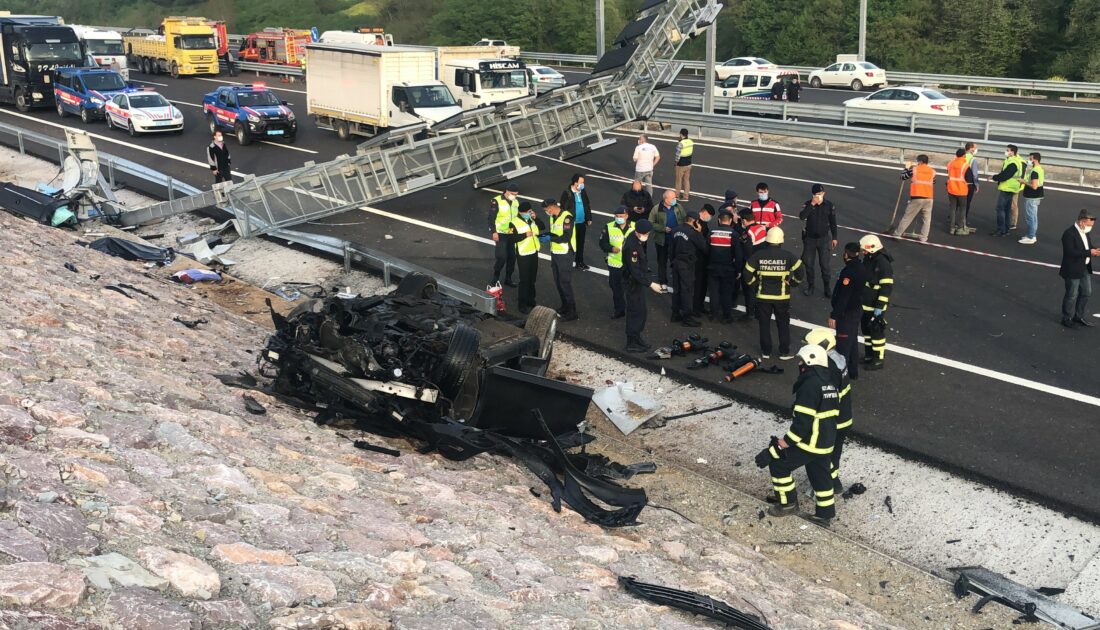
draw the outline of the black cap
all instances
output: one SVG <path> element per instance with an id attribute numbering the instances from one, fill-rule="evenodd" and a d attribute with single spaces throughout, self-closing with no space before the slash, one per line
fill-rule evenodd
<path id="1" fill-rule="evenodd" d="M 639 234 L 647 234 L 651 232 L 653 228 L 652 223 L 647 219 L 640 219 L 635 223 L 634 227 L 634 231 Z"/>
<path id="2" fill-rule="evenodd" d="M 715 209 L 712 204 L 707 203 L 702 206 L 701 212 L 706 212 L 713 216 L 715 213 Z"/>
<path id="3" fill-rule="evenodd" d="M 518 213 L 523 213 L 528 211 L 532 209 L 531 203 L 527 201 L 524 201 L 519 204 L 518 209 Z"/>
<path id="4" fill-rule="evenodd" d="M 725 200 L 727 201 L 738 198 L 738 194 L 733 188 L 725 190 Z"/>
<path id="5" fill-rule="evenodd" d="M 618 205 L 614 211 L 614 214 L 618 215 L 619 214 L 629 214 L 629 208 L 624 205 Z"/>
<path id="6" fill-rule="evenodd" d="M 1078 216 L 1077 221 L 1086 220 L 1095 220 L 1096 218 L 1094 214 L 1090 211 L 1086 209 L 1081 209 Z"/>
<path id="7" fill-rule="evenodd" d="M 721 209 L 717 215 L 719 219 L 724 218 L 728 218 L 732 219 L 735 216 L 733 212 L 728 209 Z"/>
<path id="8" fill-rule="evenodd" d="M 505 191 L 508 192 L 519 192 L 519 188 L 517 184 L 513 183 L 509 183 L 506 187 Z"/>
<path id="9" fill-rule="evenodd" d="M 812 187 L 812 194 L 824 193 L 825 189 L 823 185 L 819 183 L 815 183 Z"/>
<path id="10" fill-rule="evenodd" d="M 542 206 L 544 209 L 549 207 L 558 205 L 558 201 L 552 198 L 547 198 L 542 201 Z"/>
<path id="11" fill-rule="evenodd" d="M 694 210 L 688 210 L 686 213 L 686 218 L 691 219 L 700 220 L 701 218 L 699 212 Z"/>

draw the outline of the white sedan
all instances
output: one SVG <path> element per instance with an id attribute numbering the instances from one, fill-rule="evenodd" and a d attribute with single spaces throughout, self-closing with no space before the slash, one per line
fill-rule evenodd
<path id="1" fill-rule="evenodd" d="M 960 116 L 959 102 L 935 90 L 919 86 L 901 86 L 880 90 L 867 96 L 850 99 L 844 102 L 844 106 L 849 108 L 870 109 L 915 114 L 953 116 Z"/>
<path id="2" fill-rule="evenodd" d="M 716 66 L 715 71 L 716 75 L 715 79 L 718 83 L 724 81 L 731 75 L 762 70 L 773 70 L 779 67 L 775 64 L 766 59 L 757 57 L 736 57 L 728 60 L 721 64 Z"/>
<path id="3" fill-rule="evenodd" d="M 549 66 L 530 64 L 526 66 L 531 92 L 535 94 L 540 94 L 549 90 L 565 86 L 567 82 L 565 76 Z"/>
<path id="4" fill-rule="evenodd" d="M 105 105 L 105 117 L 108 128 L 116 127 L 128 131 L 132 137 L 140 133 L 171 132 L 182 133 L 184 122 L 182 112 L 161 95 L 151 91 L 141 91 L 117 94 Z"/>
<path id="5" fill-rule="evenodd" d="M 809 76 L 810 86 L 814 88 L 819 88 L 823 86 L 850 86 L 853 91 L 860 91 L 865 87 L 884 87 L 887 81 L 885 71 L 869 62 L 861 61 L 853 62 L 839 62 L 822 69 L 811 72 Z"/>

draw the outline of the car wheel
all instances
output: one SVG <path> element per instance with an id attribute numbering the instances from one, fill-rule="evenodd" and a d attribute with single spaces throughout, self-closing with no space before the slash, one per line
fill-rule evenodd
<path id="1" fill-rule="evenodd" d="M 211 135 L 213 135 L 217 130 L 217 125 L 214 117 L 211 113 L 207 115 L 208 128 Z"/>
<path id="2" fill-rule="evenodd" d="M 56 103 L 56 110 L 59 117 L 64 118 L 66 117 L 67 113 L 64 109 L 62 104 L 59 99 Z"/>
<path id="3" fill-rule="evenodd" d="M 19 88 L 16 92 L 15 100 L 17 109 L 22 112 L 26 112 L 30 110 L 30 101 L 27 96 L 25 91 Z"/>
<path id="4" fill-rule="evenodd" d="M 82 107 L 80 116 L 82 123 L 86 124 L 90 124 L 92 120 L 89 114 L 89 110 Z"/>
<path id="5" fill-rule="evenodd" d="M 108 130 L 111 130 L 113 127 L 112 121 L 109 113 L 105 112 L 105 123 Z"/>
<path id="6" fill-rule="evenodd" d="M 858 78 L 852 81 L 851 87 L 853 91 L 862 91 L 864 86 L 862 82 Z"/>
<path id="7" fill-rule="evenodd" d="M 128 121 L 128 132 L 131 137 L 136 137 L 138 133 L 134 125 L 133 124 L 131 120 L 129 123 Z"/>
<path id="8" fill-rule="evenodd" d="M 548 360 L 552 354 L 553 343 L 556 336 L 557 312 L 550 308 L 543 306 L 535 306 L 528 316 L 524 328 L 527 333 L 537 338 L 539 342 L 539 358 Z"/>
<path id="9" fill-rule="evenodd" d="M 813 88 L 821 88 L 822 86 L 822 82 L 820 78 L 819 77 L 815 77 L 810 80 L 810 86 Z"/>
<path id="10" fill-rule="evenodd" d="M 434 379 L 442 394 L 449 398 L 454 398 L 471 374 L 475 372 L 478 358 L 478 348 L 480 344 L 480 331 L 464 324 L 459 324 L 454 330 L 447 348 L 438 365 Z"/>
<path id="11" fill-rule="evenodd" d="M 350 131 L 349 124 L 345 121 L 336 121 L 334 128 L 336 132 L 339 139 L 344 141 L 349 140 L 351 136 Z"/>
<path id="12" fill-rule="evenodd" d="M 234 131 L 239 145 L 245 146 L 251 143 L 251 138 L 248 133 L 243 124 L 238 122 L 235 126 Z"/>
<path id="13" fill-rule="evenodd" d="M 438 287 L 436 280 L 430 276 L 420 273 L 414 272 L 405 276 L 400 282 L 394 292 L 397 295 L 402 295 L 425 299 L 429 299 L 437 293 Z"/>
<path id="14" fill-rule="evenodd" d="M 170 74 L 173 79 L 179 79 L 180 77 L 179 68 L 177 62 L 173 61 L 170 67 Z"/>
<path id="15" fill-rule="evenodd" d="M 293 134 L 286 137 L 287 144 L 288 143 L 292 144 L 296 142 L 296 134 Z"/>

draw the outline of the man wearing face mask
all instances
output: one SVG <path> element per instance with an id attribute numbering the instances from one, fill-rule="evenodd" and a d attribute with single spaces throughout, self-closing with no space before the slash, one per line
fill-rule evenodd
<path id="1" fill-rule="evenodd" d="M 724 209 L 718 212 L 718 225 L 710 230 L 708 241 L 709 249 L 707 270 L 708 270 L 709 293 L 711 297 L 710 312 L 712 319 L 721 318 L 721 322 L 726 324 L 734 322 L 732 316 L 738 278 L 738 246 L 733 227 L 733 214 L 728 210 Z"/>
<path id="2" fill-rule="evenodd" d="M 674 190 L 666 190 L 662 196 L 662 200 L 650 213 L 649 220 L 653 226 L 654 232 L 653 240 L 655 245 L 657 260 L 657 272 L 658 282 L 663 286 L 668 286 L 668 256 L 667 239 L 674 229 L 686 220 L 686 216 L 684 208 L 678 204 Z"/>
<path id="3" fill-rule="evenodd" d="M 828 327 L 836 330 L 837 352 L 845 359 L 850 378 L 854 380 L 858 378 L 858 337 L 863 308 L 862 294 L 866 280 L 866 271 L 860 259 L 860 247 L 858 243 L 852 242 L 845 245 L 843 256 L 845 265 L 838 277 L 831 301 L 831 310 L 828 321 Z"/>
<path id="4" fill-rule="evenodd" d="M 1062 234 L 1062 259 L 1059 274 L 1064 280 L 1065 292 L 1062 304 L 1062 325 L 1068 328 L 1073 328 L 1075 324 L 1084 327 L 1093 327 L 1094 324 L 1085 319 L 1087 305 L 1091 292 L 1091 275 L 1093 271 L 1092 258 L 1100 255 L 1100 248 L 1094 248 L 1089 234 L 1095 222 L 1095 216 L 1083 208 L 1079 213 L 1077 221 Z"/>
<path id="5" fill-rule="evenodd" d="M 516 261 L 516 250 L 514 242 L 509 236 L 514 221 L 518 216 L 518 210 L 519 204 L 517 200 L 519 189 L 517 184 L 509 183 L 503 194 L 499 194 L 491 200 L 488 216 L 488 221 L 491 233 L 491 237 L 495 244 L 495 259 L 493 273 L 490 284 L 500 283 L 502 270 L 505 271 L 504 286 L 516 286 L 512 279 Z"/>
<path id="6" fill-rule="evenodd" d="M 517 252 L 517 265 L 519 274 L 518 305 L 519 311 L 524 314 L 529 313 L 536 305 L 535 299 L 536 295 L 535 285 L 537 277 L 538 263 L 538 255 L 540 248 L 539 233 L 545 231 L 545 226 L 541 220 L 536 218 L 534 210 L 529 202 L 525 201 L 519 204 L 518 211 L 519 216 L 513 220 L 513 238 Z"/>
<path id="7" fill-rule="evenodd" d="M 611 289 L 613 301 L 613 308 L 611 319 L 616 319 L 624 317 L 626 312 L 623 283 L 623 256 L 622 249 L 627 236 L 632 233 L 634 226 L 628 222 L 629 209 L 625 206 L 621 205 L 616 208 L 613 220 L 606 224 L 600 238 L 599 243 L 601 250 L 606 253 L 606 261 L 609 274 L 609 285 Z"/>
<path id="8" fill-rule="evenodd" d="M 623 269 L 627 343 L 626 350 L 630 352 L 646 352 L 650 347 L 641 337 L 647 318 L 645 295 L 645 290 L 651 290 L 656 293 L 662 293 L 663 289 L 660 284 L 653 282 L 647 270 L 646 243 L 653 230 L 651 222 L 645 218 L 635 223 L 633 232 L 627 235 L 622 248 L 623 256 Z"/>
<path id="9" fill-rule="evenodd" d="M 562 211 L 570 213 L 572 217 L 576 242 L 574 253 L 574 259 L 575 267 L 580 270 L 586 270 L 590 268 L 584 262 L 585 241 L 587 228 L 592 222 L 592 206 L 586 191 L 584 178 L 579 172 L 572 175 L 570 187 L 563 191 L 559 203 Z"/>
<path id="10" fill-rule="evenodd" d="M 1007 236 L 1009 229 L 1015 229 L 1015 219 L 1012 215 L 1012 206 L 1015 196 L 1024 188 L 1020 181 L 1024 172 L 1024 164 L 1018 153 L 1018 146 L 1010 144 L 1006 146 L 1005 156 L 1000 173 L 991 177 L 991 181 L 998 183 L 998 195 L 995 208 L 997 227 L 991 234 L 997 236 Z"/>
<path id="11" fill-rule="evenodd" d="M 693 315 L 698 318 L 704 313 L 708 289 L 708 282 L 709 274 L 708 270 L 709 252 L 709 247 L 707 252 L 696 257 L 694 294 L 693 295 Z M 704 204 L 699 211 L 699 230 L 703 243 L 709 243 L 710 237 L 710 222 L 716 212 L 711 204 Z"/>
<path id="12" fill-rule="evenodd" d="M 653 202 L 651 194 L 645 188 L 642 181 L 637 179 L 632 182 L 631 188 L 624 193 L 620 201 L 620 205 L 625 206 L 628 210 L 628 216 L 627 221 L 629 225 L 633 226 L 638 220 L 648 218 L 650 210 L 653 206 Z"/>
<path id="13" fill-rule="evenodd" d="M 223 136 L 221 131 L 217 131 L 213 134 L 212 143 L 207 147 L 208 160 L 208 164 L 215 179 L 215 183 L 226 182 L 232 182 L 231 167 L 231 160 L 229 151 L 227 146 L 224 142 Z"/>
<path id="14" fill-rule="evenodd" d="M 550 217 L 549 224 L 551 247 L 551 259 L 555 285 L 561 301 L 559 312 L 562 321 L 576 321 L 578 317 L 572 283 L 573 256 L 575 244 L 574 220 L 571 213 L 562 210 L 557 201 L 547 198 L 542 204 L 544 209 Z"/>
<path id="15" fill-rule="evenodd" d="M 815 259 L 820 263 L 824 297 L 828 298 L 831 294 L 830 281 L 830 257 L 837 244 L 837 227 L 836 212 L 832 202 L 825 199 L 825 190 L 823 184 L 814 184 L 811 189 L 812 199 L 804 203 L 798 217 L 803 221 L 803 262 L 806 268 L 807 283 L 802 292 L 809 297 L 814 291 Z"/>
<path id="16" fill-rule="evenodd" d="M 673 290 L 671 322 L 681 321 L 684 327 L 698 327 L 702 324 L 695 318 L 694 309 L 695 269 L 697 258 L 706 255 L 708 247 L 701 233 L 699 212 L 689 210 L 686 214 L 686 222 L 677 227 L 670 235 L 669 250 L 668 254 L 671 262 Z"/>
<path id="17" fill-rule="evenodd" d="M 770 197 L 768 184 L 765 182 L 759 182 L 756 187 L 757 198 L 750 203 L 750 209 L 753 213 L 755 221 L 763 225 L 767 229 L 782 225 L 783 217 L 779 203 Z"/>

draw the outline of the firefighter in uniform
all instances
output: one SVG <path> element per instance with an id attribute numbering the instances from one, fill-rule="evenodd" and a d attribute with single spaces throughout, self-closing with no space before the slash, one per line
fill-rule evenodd
<path id="1" fill-rule="evenodd" d="M 711 297 L 710 312 L 712 319 L 721 318 L 721 322 L 726 324 L 734 322 L 732 316 L 738 278 L 738 256 L 733 225 L 733 215 L 729 210 L 723 209 L 718 213 L 718 225 L 710 230 L 709 239 L 708 274 L 709 292 Z"/>
<path id="2" fill-rule="evenodd" d="M 626 313 L 626 308 L 623 290 L 623 258 L 622 249 L 626 238 L 634 229 L 634 225 L 628 222 L 630 210 L 626 205 L 619 205 L 615 211 L 613 220 L 607 223 L 600 237 L 599 246 L 606 254 L 606 262 L 609 274 L 609 284 L 612 292 L 613 304 L 611 319 L 618 319 L 624 317 Z"/>
<path id="3" fill-rule="evenodd" d="M 559 311 L 562 321 L 573 321 L 578 319 L 575 298 L 572 285 L 572 273 L 575 250 L 575 234 L 572 214 L 561 209 L 558 202 L 553 199 L 546 199 L 542 203 L 550 218 L 549 224 L 552 267 L 555 285 L 561 301 L 561 307 Z"/>
<path id="4" fill-rule="evenodd" d="M 508 238 L 514 219 L 518 217 L 518 185 L 512 183 L 507 186 L 503 194 L 499 194 L 492 199 L 488 214 L 488 221 L 495 246 L 495 258 L 493 274 L 489 284 L 494 284 L 501 281 L 501 271 L 505 271 L 504 282 L 505 286 L 516 286 L 512 279 L 516 261 L 516 250 L 513 239 Z"/>
<path id="5" fill-rule="evenodd" d="M 784 361 L 793 358 L 790 347 L 790 310 L 791 288 L 802 282 L 804 274 L 801 260 L 792 253 L 783 249 L 784 235 L 781 228 L 775 227 L 768 230 L 766 238 L 767 247 L 754 253 L 747 262 L 744 269 L 749 287 L 753 289 L 759 329 L 762 358 L 771 359 L 772 345 L 770 322 L 774 314 L 777 323 L 779 340 L 779 358 Z"/>
<path id="6" fill-rule="evenodd" d="M 758 467 L 770 469 L 774 492 L 774 504 L 769 507 L 768 514 L 774 517 L 784 517 L 798 512 L 798 499 L 792 472 L 804 466 L 815 496 L 816 507 L 813 519 L 826 526 L 835 515 L 835 494 L 829 468 L 836 432 L 836 422 L 839 415 L 839 396 L 829 369 L 826 351 L 818 345 L 805 345 L 798 351 L 800 374 L 793 387 L 794 398 L 792 424 L 783 438 L 772 437 L 771 444 L 757 455 L 755 460 Z"/>
<path id="7" fill-rule="evenodd" d="M 893 258 L 883 248 L 878 236 L 868 234 L 860 238 L 860 247 L 863 253 L 863 263 L 866 274 L 865 288 L 862 293 L 863 305 L 863 314 L 861 322 L 861 329 L 865 339 L 864 343 L 865 353 L 863 360 L 866 369 L 873 370 L 881 369 L 884 364 L 886 323 L 883 316 L 888 307 L 894 283 L 892 264 Z"/>
<path id="8" fill-rule="evenodd" d="M 625 324 L 627 340 L 626 350 L 630 352 L 644 352 L 650 349 L 648 345 L 640 335 L 644 329 L 647 317 L 645 291 L 649 289 L 659 294 L 663 289 L 661 285 L 653 281 L 647 268 L 646 242 L 649 238 L 653 229 L 652 223 L 647 219 L 640 219 L 635 222 L 633 231 L 626 236 L 622 249 L 623 277 L 626 319 Z"/>
<path id="9" fill-rule="evenodd" d="M 846 359 L 850 378 L 854 380 L 858 378 L 859 359 L 857 350 L 858 338 L 863 311 L 862 295 L 867 280 L 866 271 L 860 258 L 860 247 L 858 243 L 848 243 L 844 249 L 843 256 L 845 265 L 838 278 L 831 301 L 831 309 L 828 325 L 836 331 L 837 345 L 837 352 Z"/>
<path id="10" fill-rule="evenodd" d="M 752 297 L 752 292 L 747 282 L 748 276 L 743 272 L 745 263 L 751 258 L 752 254 L 766 246 L 765 242 L 767 229 L 764 225 L 756 222 L 753 211 L 748 208 L 742 208 L 737 213 L 738 221 L 735 225 L 735 230 L 737 237 L 737 267 L 739 280 L 737 285 L 744 297 L 745 307 L 745 314 L 740 318 L 740 322 L 747 322 L 755 319 L 755 303 Z"/>
<path id="11" fill-rule="evenodd" d="M 847 432 L 853 423 L 852 388 L 846 359 L 837 352 L 835 331 L 829 328 L 816 328 L 807 333 L 803 343 L 810 345 L 817 345 L 826 350 L 829 362 L 829 370 L 838 392 L 839 414 L 836 420 L 836 434 L 833 451 L 830 455 L 830 473 L 835 494 L 843 492 L 843 485 L 839 480 L 840 463 L 843 447 Z"/>
<path id="12" fill-rule="evenodd" d="M 518 304 L 519 311 L 524 314 L 529 313 L 536 304 L 535 299 L 536 292 L 535 285 L 537 277 L 538 263 L 538 255 L 540 247 L 540 231 L 545 230 L 545 226 L 540 219 L 536 218 L 535 212 L 530 203 L 525 201 L 520 204 L 518 209 L 519 215 L 513 222 L 513 238 L 517 252 L 517 264 L 519 275 Z"/>
<path id="13" fill-rule="evenodd" d="M 695 269 L 698 258 L 706 255 L 708 247 L 702 236 L 700 216 L 697 211 L 687 211 L 685 222 L 675 228 L 669 236 L 669 257 L 671 264 L 673 289 L 672 310 L 672 322 L 681 321 L 684 327 L 698 327 L 702 324 L 695 318 L 694 309 Z"/>

